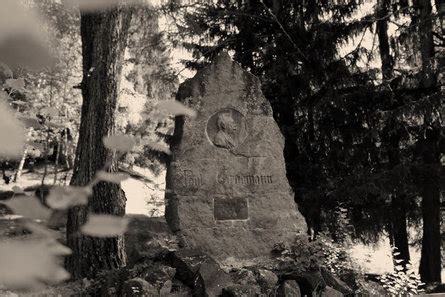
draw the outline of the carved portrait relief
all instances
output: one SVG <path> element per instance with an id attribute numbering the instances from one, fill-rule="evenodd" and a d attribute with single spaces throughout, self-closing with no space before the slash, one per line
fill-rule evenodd
<path id="1" fill-rule="evenodd" d="M 245 126 L 244 117 L 241 113 L 234 109 L 230 108 L 226 108 L 217 112 L 210 117 L 207 124 L 206 132 L 209 139 L 211 143 L 217 147 L 231 150 L 235 148 L 245 139 L 246 135 L 246 130 Z"/>

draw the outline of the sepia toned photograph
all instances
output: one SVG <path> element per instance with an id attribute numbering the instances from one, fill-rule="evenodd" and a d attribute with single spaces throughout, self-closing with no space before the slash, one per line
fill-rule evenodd
<path id="1" fill-rule="evenodd" d="M 63 296 L 327 297 L 380 296 L 445 296 L 445 0 L 0 0 L 0 297 Z"/>

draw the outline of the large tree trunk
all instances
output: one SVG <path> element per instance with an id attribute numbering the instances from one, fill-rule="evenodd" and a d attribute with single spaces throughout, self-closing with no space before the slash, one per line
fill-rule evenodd
<path id="1" fill-rule="evenodd" d="M 428 88 L 433 86 L 434 82 L 433 62 L 434 52 L 433 26 L 432 23 L 432 9 L 431 0 L 415 0 L 414 4 L 417 8 L 419 16 L 416 20 L 415 24 L 419 27 L 417 29 L 419 37 L 422 68 L 422 78 L 421 82 L 423 87 Z"/>
<path id="2" fill-rule="evenodd" d="M 438 179 L 434 181 L 429 177 L 430 182 L 426 182 L 423 187 L 422 196 L 423 235 L 422 242 L 421 258 L 419 271 L 421 276 L 421 280 L 426 283 L 430 283 L 441 282 L 441 252 L 440 245 L 441 247 L 440 220 L 440 193 Z"/>
<path id="3" fill-rule="evenodd" d="M 425 124 L 429 126 L 422 141 L 422 156 L 424 165 L 421 191 L 422 199 L 422 206 L 423 232 L 421 258 L 419 271 L 423 282 L 428 283 L 440 282 L 441 278 L 441 255 L 440 248 L 441 244 L 440 231 L 440 187 L 438 167 L 440 167 L 440 154 L 438 153 L 437 144 L 440 133 L 440 123 L 439 126 L 432 123 L 426 117 Z M 417 0 L 413 2 L 417 7 L 420 16 L 417 22 L 420 45 L 420 49 L 422 64 L 422 87 L 428 88 L 434 87 L 435 81 L 433 69 L 434 50 L 432 16 L 432 8 L 430 0 Z"/>
<path id="4" fill-rule="evenodd" d="M 440 209 L 440 155 L 437 144 L 440 135 L 440 131 L 436 129 L 427 130 L 423 145 L 423 160 L 424 164 L 421 173 L 422 189 L 421 187 L 422 202 L 421 206 L 423 223 L 423 231 L 421 257 L 419 272 L 421 276 L 421 280 L 425 283 L 430 283 L 441 282 L 441 240 Z"/>
<path id="5" fill-rule="evenodd" d="M 377 22 L 377 29 L 379 44 L 379 50 L 381 59 L 383 80 L 388 80 L 392 78 L 393 74 L 393 60 L 390 54 L 390 48 L 388 34 L 388 17 L 390 4 L 390 0 L 378 0 L 377 15 L 379 19 Z"/>
<path id="6" fill-rule="evenodd" d="M 402 265 L 405 271 L 407 269 L 407 265 L 410 261 L 410 257 L 408 237 L 407 226 L 407 208 L 406 195 L 404 194 L 402 189 L 398 189 L 393 195 L 390 207 L 390 214 L 391 234 L 392 240 L 391 245 L 394 246 L 399 254 L 394 254 L 394 260 L 403 260 L 397 265 Z M 400 139 L 399 135 L 393 135 L 390 140 L 389 147 L 390 148 L 389 155 L 389 170 L 394 170 L 394 168 L 400 164 L 399 143 Z"/>
<path id="7" fill-rule="evenodd" d="M 77 150 L 72 181 L 71 185 L 85 185 L 91 181 L 96 172 L 104 167 L 107 162 L 113 159 L 113 153 L 105 148 L 102 141 L 103 137 L 114 133 L 115 113 L 118 95 L 123 56 L 126 44 L 126 37 L 131 17 L 131 12 L 122 8 L 114 8 L 100 13 L 81 13 L 81 29 L 83 64 L 83 75 L 82 88 L 83 102 Z M 98 271 L 119 268 L 126 264 L 123 236 L 103 239 L 84 236 L 78 232 L 80 227 L 87 219 L 88 213 L 103 213 L 121 216 L 125 214 L 125 196 L 119 185 L 103 182 L 99 182 L 94 188 L 87 207 L 77 207 L 69 210 L 67 225 L 67 243 L 73 252 L 66 262 L 67 269 L 75 279 L 96 276 Z M 116 170 L 116 160 L 113 160 L 110 170 Z"/>
<path id="8" fill-rule="evenodd" d="M 444 29 L 445 12 L 445 0 L 435 0 L 435 2 L 436 10 L 439 15 L 439 19 L 442 32 L 445 28 Z"/>
<path id="9" fill-rule="evenodd" d="M 393 244 L 399 254 L 394 254 L 394 260 L 403 260 L 398 264 L 403 266 L 406 272 L 407 265 L 410 261 L 410 256 L 408 240 L 407 223 L 407 208 L 406 195 L 401 187 L 397 187 L 391 201 L 390 210 L 391 215 L 389 219 L 390 221 L 392 234 Z M 389 166 L 388 170 L 393 170 L 401 164 L 400 147 L 400 143 L 402 132 L 400 129 L 396 130 L 397 120 L 395 118 L 390 124 L 392 132 L 391 130 L 388 140 L 388 156 Z"/>
<path id="10" fill-rule="evenodd" d="M 442 36 L 445 36 L 445 0 L 435 0 L 436 10 L 439 15 L 440 29 L 439 35 L 440 34 L 442 34 Z"/>
<path id="11" fill-rule="evenodd" d="M 398 254 L 394 256 L 394 260 L 401 260 L 402 262 L 396 264 L 398 265 L 402 265 L 406 272 L 407 265 L 410 261 L 410 256 L 408 240 L 406 208 L 405 198 L 404 195 L 397 195 L 393 197 L 391 204 L 391 211 L 392 219 L 391 217 L 392 241 L 395 248 L 396 246 Z"/>
<path id="12" fill-rule="evenodd" d="M 402 193 L 394 193 L 390 206 L 391 210 L 390 227 L 390 244 L 396 248 L 399 254 L 394 255 L 394 260 L 402 260 L 401 264 L 406 271 L 406 266 L 410 260 L 408 240 L 406 206 L 405 195 Z M 390 6 L 390 0 L 378 0 L 377 13 L 379 19 L 377 22 L 377 29 L 379 44 L 379 51 L 381 59 L 381 65 L 382 75 L 384 80 L 390 80 L 393 76 L 393 60 L 390 51 L 388 32 L 388 18 Z M 400 151 L 399 147 L 401 130 L 396 133 L 389 133 L 388 138 L 388 146 L 389 170 L 393 170 L 396 166 L 400 164 Z M 394 126 L 397 124 L 394 118 L 389 125 Z"/>

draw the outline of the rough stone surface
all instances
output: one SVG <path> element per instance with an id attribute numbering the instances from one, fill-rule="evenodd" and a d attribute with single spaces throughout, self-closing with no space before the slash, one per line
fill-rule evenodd
<path id="1" fill-rule="evenodd" d="M 256 273 L 258 283 L 262 289 L 262 293 L 268 293 L 275 288 L 276 285 L 278 281 L 278 278 L 276 274 L 269 270 L 263 269 L 258 269 L 255 271 Z"/>
<path id="2" fill-rule="evenodd" d="M 154 296 L 158 295 L 158 292 L 156 288 L 145 280 L 140 278 L 135 278 L 130 280 L 129 280 L 124 283 L 123 288 L 122 296 L 126 297 L 139 296 Z"/>
<path id="3" fill-rule="evenodd" d="M 327 286 L 324 290 L 321 295 L 323 297 L 342 297 L 345 295 L 331 287 Z"/>
<path id="4" fill-rule="evenodd" d="M 232 280 L 234 280 L 236 284 L 247 285 L 257 284 L 257 281 L 254 273 L 250 270 L 243 268 L 231 271 Z"/>
<path id="5" fill-rule="evenodd" d="M 257 285 L 234 285 L 223 289 L 221 296 L 224 297 L 229 297 L 248 296 L 261 296 L 261 290 L 259 286 Z"/>
<path id="6" fill-rule="evenodd" d="M 305 221 L 297 209 L 286 175 L 283 154 L 284 140 L 279 129 L 272 116 L 272 108 L 261 92 L 259 79 L 245 71 L 226 54 L 222 52 L 212 64 L 198 72 L 194 78 L 186 81 L 180 87 L 177 99 L 198 112 L 197 118 L 180 117 L 176 118 L 172 148 L 172 158 L 167 171 L 166 218 L 171 230 L 180 236 L 185 247 L 200 248 L 220 261 L 230 257 L 250 259 L 269 255 L 275 243 L 293 241 L 298 233 L 304 233 L 306 229 Z"/>
<path id="7" fill-rule="evenodd" d="M 219 266 L 216 262 L 212 261 L 206 261 L 201 264 L 198 272 L 195 279 L 194 296 L 220 296 L 223 288 L 227 287 L 233 284 L 230 278 Z"/>
<path id="8" fill-rule="evenodd" d="M 298 284 L 297 281 L 293 280 L 285 280 L 279 287 L 277 291 L 277 297 L 302 297 L 301 292 Z"/>
<path id="9" fill-rule="evenodd" d="M 193 250 L 181 250 L 168 253 L 166 259 L 170 265 L 176 268 L 176 273 L 175 278 L 181 281 L 192 289 L 193 293 L 193 296 L 219 296 L 222 292 L 223 288 L 233 285 L 232 281 L 229 275 L 224 272 L 216 261 L 207 255 L 199 251 Z"/>
<path id="10" fill-rule="evenodd" d="M 129 215 L 127 216 L 130 220 L 130 223 L 125 234 L 125 245 L 127 257 L 127 265 L 131 266 L 145 258 L 157 258 L 169 251 L 169 248 L 176 248 L 173 241 L 174 237 L 169 230 L 164 218 L 149 217 L 142 215 Z"/>
<path id="11" fill-rule="evenodd" d="M 208 260 L 208 256 L 195 250 L 189 250 L 185 249 L 183 250 L 169 252 L 166 256 L 166 260 L 168 264 L 176 269 L 175 278 L 181 281 L 188 286 L 194 288 L 196 275 L 199 270 L 201 264 Z"/>
<path id="12" fill-rule="evenodd" d="M 288 273 L 280 275 L 280 279 L 287 280 L 294 280 L 298 283 L 302 296 L 312 296 L 319 295 L 323 290 L 326 286 L 326 283 L 320 271 L 316 270 L 317 271 L 310 271 L 302 272 L 296 271 L 292 273 Z"/>
<path id="13" fill-rule="evenodd" d="M 321 266 L 320 271 L 322 276 L 325 281 L 327 286 L 340 292 L 344 295 L 351 296 L 354 294 L 354 291 L 344 282 L 335 276 L 325 268 Z"/>

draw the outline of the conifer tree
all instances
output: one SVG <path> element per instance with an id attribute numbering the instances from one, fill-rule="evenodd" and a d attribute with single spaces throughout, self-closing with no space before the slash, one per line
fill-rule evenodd
<path id="1" fill-rule="evenodd" d="M 103 11 L 91 12 L 81 12 L 81 28 L 83 67 L 83 79 L 81 85 L 83 100 L 79 136 L 72 180 L 71 184 L 77 186 L 85 186 L 92 180 L 96 172 L 104 168 L 107 163 L 111 163 L 110 170 L 116 171 L 116 161 L 112 152 L 103 145 L 103 138 L 114 134 L 116 108 L 123 57 L 127 39 L 127 35 L 131 17 L 131 11 L 118 6 Z M 126 264 L 123 236 L 119 236 L 111 238 L 96 238 L 82 235 L 79 231 L 81 225 L 86 222 L 88 213 L 96 213 L 118 215 L 123 216 L 125 212 L 125 195 L 119 185 L 106 182 L 99 182 L 95 187 L 86 207 L 76 207 L 69 210 L 67 226 L 67 243 L 73 253 L 66 259 L 66 267 L 75 279 L 95 277 L 99 271 L 107 269 L 118 269 Z"/>

